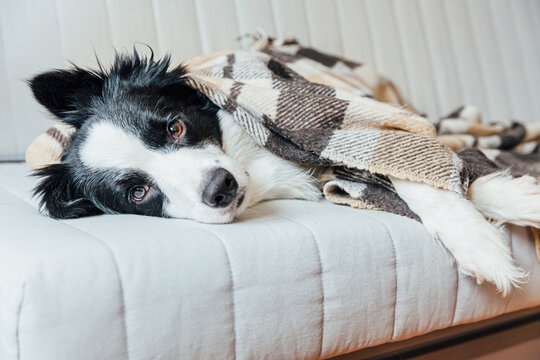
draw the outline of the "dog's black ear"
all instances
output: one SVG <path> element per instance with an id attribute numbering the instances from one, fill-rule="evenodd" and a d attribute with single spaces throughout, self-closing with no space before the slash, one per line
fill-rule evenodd
<path id="1" fill-rule="evenodd" d="M 207 97 L 199 91 L 191 87 L 186 84 L 186 77 L 187 71 L 186 66 L 180 65 L 167 73 L 167 77 L 172 80 L 172 81 L 162 86 L 159 93 L 162 96 L 170 99 L 185 106 L 195 106 L 204 107 L 208 105 L 209 101 Z"/>
<path id="2" fill-rule="evenodd" d="M 45 209 L 50 217 L 61 219 L 70 219 L 100 214 L 103 213 L 91 201 L 85 198 L 81 191 L 77 189 L 70 174 L 65 164 L 60 163 L 47 166 L 35 171 L 33 175 L 43 177 L 34 190 L 34 196 L 40 196 L 40 209 Z"/>
<path id="3" fill-rule="evenodd" d="M 91 102 L 93 97 L 101 96 L 104 82 L 103 75 L 75 67 L 70 70 L 55 70 L 43 73 L 31 79 L 29 83 L 35 98 L 53 114 L 65 122 L 79 128 L 87 117 L 84 111 Z"/>

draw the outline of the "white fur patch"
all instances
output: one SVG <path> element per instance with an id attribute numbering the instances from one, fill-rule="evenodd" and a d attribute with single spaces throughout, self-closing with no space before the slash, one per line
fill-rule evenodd
<path id="1" fill-rule="evenodd" d="M 447 134 L 462 133 L 467 132 L 470 126 L 470 122 L 466 120 L 460 118 L 458 119 L 453 119 L 445 120 L 441 121 L 439 131 L 440 134 Z"/>
<path id="2" fill-rule="evenodd" d="M 504 172 L 500 172 L 481 177 L 474 181 L 469 188 L 469 197 L 478 209 L 486 216 L 493 219 L 511 223 L 522 226 L 527 226 L 540 227 L 540 186 L 534 177 L 528 175 L 516 178 Z"/>
<path id="3" fill-rule="evenodd" d="M 496 148 L 500 147 L 501 143 L 501 137 L 497 135 L 491 135 L 493 136 L 488 136 L 480 137 L 477 139 L 478 143 L 478 147 L 483 148 Z"/>
<path id="4" fill-rule="evenodd" d="M 464 119 L 468 121 L 480 124 L 482 123 L 482 118 L 481 113 L 479 109 L 473 106 L 469 105 L 468 105 L 464 107 L 464 109 L 460 112 L 459 116 Z"/>
<path id="5" fill-rule="evenodd" d="M 454 256 L 459 270 L 464 274 L 474 276 L 480 284 L 485 280 L 494 284 L 502 295 L 506 296 L 514 286 L 519 286 L 525 280 L 525 275 L 521 269 L 514 264 L 509 246 L 500 231 L 483 216 L 475 207 L 473 203 L 453 192 L 434 188 L 428 185 L 395 179 L 393 177 L 392 181 L 399 195 L 420 218 L 427 229 L 434 237 L 439 238 L 448 251 Z"/>

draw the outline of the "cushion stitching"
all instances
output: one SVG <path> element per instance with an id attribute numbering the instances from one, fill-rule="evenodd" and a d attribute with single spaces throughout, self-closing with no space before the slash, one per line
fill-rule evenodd
<path id="1" fill-rule="evenodd" d="M 119 268 L 118 263 L 113 251 L 106 242 L 99 238 L 77 227 L 70 224 L 67 224 L 64 220 L 60 220 L 59 222 L 76 230 L 82 233 L 87 235 L 103 245 L 108 251 L 112 259 L 117 273 L 122 303 L 122 311 L 124 330 L 126 345 L 126 349 L 127 359 L 130 359 L 129 343 L 127 327 L 126 306 L 123 280 Z"/>
<path id="2" fill-rule="evenodd" d="M 454 259 L 454 261 L 456 272 L 456 283 L 455 296 L 454 309 L 452 317 L 452 325 L 454 325 L 456 320 L 456 314 L 458 306 L 459 293 L 460 285 L 459 287 L 460 281 L 458 266 Z"/>
<path id="3" fill-rule="evenodd" d="M 17 355 L 17 359 L 20 360 L 21 358 L 20 334 L 20 324 L 23 305 L 25 299 L 26 291 L 26 282 L 24 282 L 22 287 L 22 291 L 21 298 L 17 314 L 16 335 Z"/>
<path id="4" fill-rule="evenodd" d="M 24 203 L 28 205 L 34 210 L 38 210 L 38 213 L 40 213 L 38 209 L 36 207 L 34 203 L 30 200 L 28 200 L 23 197 L 19 195 L 15 192 L 9 189 L 4 185 L 2 185 L 1 187 L 0 185 L 0 189 L 6 191 L 7 193 L 20 200 Z"/>
<path id="5" fill-rule="evenodd" d="M 397 287 L 398 283 L 397 272 L 397 256 L 395 248 L 394 238 L 392 237 L 391 232 L 386 224 L 379 219 L 368 214 L 364 214 L 368 217 L 377 222 L 381 224 L 390 238 L 392 246 L 394 261 L 395 288 L 394 299 L 394 310 L 392 330 L 391 339 L 393 339 L 395 334 L 396 317 L 397 295 Z M 294 220 L 275 214 L 270 215 L 276 217 L 301 225 L 310 231 L 314 240 L 315 238 L 313 232 L 306 226 Z M 321 283 L 322 281 L 322 261 L 321 263 Z M 317 249 L 319 252 L 318 244 L 317 245 Z M 320 262 L 322 260 L 319 258 Z M 320 258 L 320 252 L 319 255 Z"/>
<path id="6" fill-rule="evenodd" d="M 56 222 L 60 223 L 86 235 L 103 244 L 110 254 L 112 259 L 115 266 L 115 270 L 117 271 L 122 302 L 122 312 L 123 316 L 124 330 L 126 342 L 126 346 L 127 358 L 130 359 L 129 352 L 129 344 L 128 337 L 126 316 L 125 311 L 125 301 L 123 281 L 121 276 L 116 258 L 111 248 L 102 240 L 92 235 L 87 232 L 80 229 L 61 220 L 56 220 Z M 31 202 L 24 199 L 13 192 L 4 186 L 1 186 L 0 188 L 13 196 L 29 206 L 35 210 L 35 206 Z M 17 341 L 19 341 L 19 324 L 17 324 Z M 20 360 L 20 345 L 18 342 L 18 357 Z M 22 299 L 21 304 L 19 310 L 19 317 L 22 310 Z"/>
<path id="7" fill-rule="evenodd" d="M 505 226 L 505 230 L 508 234 L 508 241 L 510 249 L 512 259 L 515 259 L 512 261 L 516 261 L 515 256 L 514 257 L 515 253 L 513 246 L 514 242 L 513 241 L 513 235 L 511 229 Z M 504 310 L 505 314 L 508 310 L 509 305 L 511 296 L 507 294 L 506 298 Z M 530 227 L 526 229 L 530 231 Z M 531 237 L 534 238 L 534 236 Z"/>
<path id="8" fill-rule="evenodd" d="M 322 301 L 322 308 L 321 306 L 322 311 L 321 338 L 321 343 L 319 351 L 319 358 L 321 358 L 323 349 L 324 337 L 325 315 L 325 296 L 323 270 L 321 254 L 317 238 L 311 229 L 307 226 L 297 221 L 279 215 L 273 214 L 273 216 L 289 221 L 298 225 L 306 229 L 310 233 L 314 243 L 317 251 L 320 274 L 321 293 Z"/>
<path id="9" fill-rule="evenodd" d="M 393 340 L 395 336 L 396 319 L 397 307 L 398 285 L 397 262 L 397 256 L 394 237 L 393 239 L 392 233 L 388 227 L 384 222 L 379 219 L 368 214 L 365 215 L 376 221 L 382 225 L 386 231 L 391 241 L 392 248 L 393 252 L 394 266 L 395 284 L 394 301 L 394 307 L 393 320 L 391 338 Z"/>
<path id="10" fill-rule="evenodd" d="M 197 227 L 200 229 L 211 235 L 219 241 L 224 251 L 226 258 L 227 264 L 229 269 L 229 273 L 231 281 L 231 290 L 232 306 L 233 328 L 233 333 L 234 349 L 235 357 L 233 358 L 238 358 L 237 341 L 237 333 L 236 316 L 235 285 L 231 263 L 229 253 L 222 238 L 212 231 L 202 227 Z"/>
<path id="11" fill-rule="evenodd" d="M 127 324 L 125 314 L 125 303 L 123 283 L 115 256 L 109 246 L 101 240 L 74 226 L 61 222 L 101 242 L 105 245 L 112 256 L 119 279 L 120 287 L 122 294 L 125 335 L 126 335 L 126 347 L 128 343 Z M 380 220 L 367 214 L 363 214 L 382 224 L 385 228 L 391 240 L 394 254 L 394 268 L 396 279 L 396 288 L 394 308 L 394 321 L 392 337 L 393 339 L 395 330 L 396 320 L 397 292 L 398 279 L 397 276 L 397 256 L 395 246 L 395 241 L 391 234 L 391 233 L 386 224 Z M 235 305 L 234 298 L 234 283 L 232 273 L 232 269 L 228 252 L 222 239 L 211 231 L 203 229 L 219 240 L 225 252 L 231 277 L 231 282 L 233 301 L 233 319 L 235 319 L 234 309 Z M 307 229 L 311 234 L 318 252 L 320 269 L 321 271 L 321 285 L 323 282 L 322 261 L 318 242 L 312 231 L 305 225 L 293 220 L 279 216 L 273 215 L 275 216 L 295 223 Z M 456 265 L 456 292 L 453 317 L 452 321 L 454 324 L 456 315 L 459 289 L 459 273 Z M 34 208 L 31 202 L 25 200 L 3 186 L 2 188 L 7 192 Z M 19 316 L 22 309 L 24 293 L 19 308 Z M 324 318 L 324 287 L 322 287 L 323 295 L 323 320 Z M 17 324 L 17 342 L 18 340 L 18 328 L 19 324 Z M 514 246 L 510 238 L 510 240 L 510 247 Z M 20 348 L 18 343 L 19 357 L 20 359 Z M 236 338 L 235 341 L 235 356 L 236 354 Z M 322 335 L 321 337 L 321 352 L 322 350 Z M 236 326 L 234 326 L 235 332 L 235 338 L 236 336 Z M 129 357 L 129 346 L 128 348 L 128 359 Z M 508 300 L 506 306 L 508 306 Z M 507 311 L 505 307 L 505 312 Z"/>

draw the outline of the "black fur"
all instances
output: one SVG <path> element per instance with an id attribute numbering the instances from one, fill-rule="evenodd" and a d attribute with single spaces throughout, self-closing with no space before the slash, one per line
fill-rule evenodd
<path id="1" fill-rule="evenodd" d="M 66 164 L 54 164 L 35 171 L 34 175 L 45 178 L 34 188 L 35 194 L 41 195 L 40 206 L 46 208 L 51 217 L 66 219 L 95 215 L 102 213 L 95 205 L 85 198 L 82 189 L 78 188 L 73 181 Z"/>
<path id="2" fill-rule="evenodd" d="M 31 88 L 36 99 L 53 114 L 67 123 L 79 128 L 88 116 L 85 111 L 89 106 L 92 98 L 100 96 L 102 92 L 104 78 L 103 74 L 85 70 L 76 67 L 71 70 L 57 70 L 41 74 L 33 78 L 30 82 Z"/>
<path id="3" fill-rule="evenodd" d="M 77 129 L 63 155 L 61 163 L 48 166 L 34 173 L 42 179 L 35 189 L 35 195 L 41 197 L 41 205 L 51 217 L 66 219 L 105 213 L 127 213 L 163 216 L 163 205 L 166 199 L 157 186 L 149 179 L 135 170 L 116 173 L 104 169 L 98 170 L 85 167 L 79 157 L 78 151 L 88 132 L 89 124 L 95 121 L 110 121 L 139 137 L 150 147 L 161 148 L 187 146 L 196 146 L 201 143 L 214 142 L 221 145 L 221 133 L 217 116 L 218 108 L 203 95 L 185 84 L 186 69 L 182 66 L 171 69 L 169 56 L 155 62 L 153 56 L 143 58 L 134 50 L 132 55 L 117 55 L 111 71 L 92 71 L 75 67 L 69 70 L 55 70 L 38 75 L 29 82 L 35 98 L 54 115 Z M 176 118 L 182 119 L 187 129 L 186 137 L 179 143 L 172 141 L 166 130 L 168 122 Z M 130 188 L 137 185 L 150 185 L 150 192 L 143 202 L 130 201 Z"/>

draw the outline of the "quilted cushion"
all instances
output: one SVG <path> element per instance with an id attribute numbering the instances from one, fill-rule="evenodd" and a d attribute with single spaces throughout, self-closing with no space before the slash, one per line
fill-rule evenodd
<path id="1" fill-rule="evenodd" d="M 24 164 L 1 164 L 0 169 L 0 359 L 77 359 L 224 358 L 255 359 L 264 358 L 321 358 L 410 337 L 457 324 L 471 322 L 540 304 L 540 265 L 536 259 L 531 236 L 527 229 L 511 227 L 508 236 L 517 261 L 530 272 L 530 281 L 508 298 L 499 297 L 491 285 L 478 286 L 472 279 L 460 276 L 444 248 L 430 237 L 421 224 L 407 218 L 381 212 L 357 210 L 328 203 L 285 200 L 266 202 L 249 210 L 238 223 L 226 225 L 206 225 L 187 220 L 118 215 L 59 221 L 40 215 L 29 193 L 35 179 L 27 177 L 28 167 Z"/>

